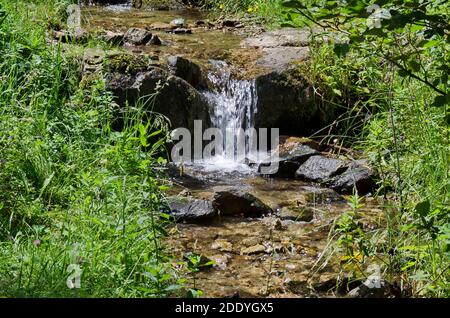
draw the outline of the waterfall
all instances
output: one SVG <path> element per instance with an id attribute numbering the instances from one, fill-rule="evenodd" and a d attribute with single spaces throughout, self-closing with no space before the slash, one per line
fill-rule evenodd
<path id="1" fill-rule="evenodd" d="M 210 159 L 209 163 L 214 165 L 218 168 L 234 170 L 249 170 L 245 162 L 249 155 L 250 150 L 247 143 L 245 153 L 239 155 L 236 151 L 236 140 L 225 137 L 232 135 L 234 139 L 242 131 L 241 128 L 247 131 L 251 128 L 254 128 L 254 116 L 257 110 L 257 102 L 256 85 L 255 80 L 240 80 L 234 78 L 227 63 L 222 61 L 211 61 L 213 67 L 208 74 L 208 79 L 212 87 L 208 90 L 203 92 L 211 107 L 210 117 L 213 127 L 221 129 L 224 140 L 224 148 L 225 152 Z"/>

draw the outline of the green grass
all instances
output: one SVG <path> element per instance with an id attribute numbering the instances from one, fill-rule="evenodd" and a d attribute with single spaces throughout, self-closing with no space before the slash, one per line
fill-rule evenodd
<path id="1" fill-rule="evenodd" d="M 161 172 L 162 142 L 167 132 L 165 119 L 144 111 L 142 105 L 131 106 L 125 113 L 125 127 L 120 131 L 114 131 L 111 127 L 116 111 L 110 94 L 105 91 L 103 80 L 97 79 L 90 88 L 79 86 L 81 55 L 57 44 L 48 44 L 46 34 L 49 23 L 60 23 L 67 1 L 34 1 L 14 3 L 1 0 L 1 8 L 8 14 L 0 27 L 0 175 L 0 296 L 39 297 L 125 297 L 164 296 L 177 292 L 182 282 L 159 240 L 165 235 L 162 217 L 164 176 Z M 69 289 L 65 283 L 77 265 L 81 271 L 80 289 Z M 152 133 L 162 140 L 150 146 L 146 145 L 147 136 Z"/>
<path id="2" fill-rule="evenodd" d="M 311 63 L 302 66 L 301 71 L 315 87 L 327 109 L 333 109 L 339 116 L 331 125 L 318 132 L 315 137 L 328 142 L 335 141 L 341 145 L 360 150 L 368 158 L 380 177 L 378 195 L 386 198 L 385 216 L 387 225 L 363 235 L 352 227 L 350 232 L 331 236 L 337 238 L 334 249 L 346 257 L 352 257 L 348 253 L 348 237 L 352 238 L 352 253 L 365 255 L 365 259 L 353 270 L 361 272 L 365 262 L 375 258 L 380 261 L 385 277 L 403 287 L 405 292 L 415 296 L 450 297 L 450 261 L 449 158 L 450 149 L 449 140 L 448 113 L 446 107 L 432 107 L 436 93 L 419 81 L 399 77 L 389 63 L 361 52 L 355 52 L 340 58 L 334 54 L 332 46 L 318 43 L 311 45 Z M 338 220 L 337 224 L 357 224 L 358 215 L 354 215 L 350 220 Z M 343 237 L 347 240 L 345 249 L 340 246 Z"/>

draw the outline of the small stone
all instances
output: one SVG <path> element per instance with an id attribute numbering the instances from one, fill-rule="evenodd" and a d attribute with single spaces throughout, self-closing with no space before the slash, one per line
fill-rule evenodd
<path id="1" fill-rule="evenodd" d="M 179 18 L 172 20 L 170 23 L 170 25 L 173 27 L 179 28 L 182 28 L 186 23 L 185 19 L 181 18 Z"/>
<path id="2" fill-rule="evenodd" d="M 243 249 L 241 252 L 242 255 L 252 255 L 264 253 L 266 252 L 266 248 L 263 245 L 259 244 L 254 246 L 253 246 Z"/>
<path id="3" fill-rule="evenodd" d="M 218 239 L 212 243 L 211 248 L 219 250 L 223 252 L 232 252 L 233 250 L 233 245 L 229 241 L 222 239 Z"/>

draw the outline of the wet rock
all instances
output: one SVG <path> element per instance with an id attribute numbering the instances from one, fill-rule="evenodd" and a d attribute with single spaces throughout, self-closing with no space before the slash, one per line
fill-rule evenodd
<path id="1" fill-rule="evenodd" d="M 182 28 L 184 27 L 186 23 L 185 19 L 181 18 L 177 18 L 177 19 L 172 20 L 170 23 L 171 26 L 177 28 Z"/>
<path id="2" fill-rule="evenodd" d="M 246 238 L 241 241 L 241 245 L 248 247 L 261 244 L 262 240 L 262 238 L 256 237 L 248 237 L 250 238 Z"/>
<path id="3" fill-rule="evenodd" d="M 266 252 L 266 247 L 260 244 L 258 245 L 253 246 L 246 248 L 245 248 L 241 251 L 241 255 L 250 255 L 261 254 Z"/>
<path id="4" fill-rule="evenodd" d="M 192 29 L 184 28 L 179 28 L 175 29 L 168 31 L 167 32 L 175 34 L 192 34 Z"/>
<path id="5" fill-rule="evenodd" d="M 318 151 L 306 145 L 299 144 L 292 149 L 284 153 L 280 154 L 278 160 L 277 158 L 273 159 L 278 162 L 278 166 L 273 166 L 269 163 L 262 163 L 258 168 L 258 172 L 262 173 L 264 168 L 264 173 L 272 177 L 289 178 L 293 178 L 300 165 L 304 163 L 307 159 L 314 155 L 318 155 Z"/>
<path id="6" fill-rule="evenodd" d="M 113 45 L 122 45 L 124 42 L 124 33 L 109 31 L 108 31 L 103 35 L 99 38 L 106 42 Z"/>
<path id="7" fill-rule="evenodd" d="M 345 171 L 347 167 L 344 162 L 338 159 L 330 158 L 322 156 L 312 156 L 303 164 L 299 168 L 294 175 L 298 178 L 307 181 L 319 182 L 322 183 L 327 181 L 331 178 Z"/>
<path id="8" fill-rule="evenodd" d="M 167 59 L 167 63 L 172 74 L 173 74 L 183 79 L 196 88 L 203 84 L 203 78 L 201 69 L 198 65 L 191 61 L 187 59 L 180 56 L 171 56 Z"/>
<path id="9" fill-rule="evenodd" d="M 360 165 L 356 164 L 352 164 L 344 173 L 336 177 L 327 185 L 339 192 L 348 194 L 352 192 L 355 187 L 359 194 L 366 194 L 374 190 L 376 186 L 375 178 L 373 172 L 370 168 Z"/>
<path id="10" fill-rule="evenodd" d="M 173 197 L 168 199 L 169 209 L 170 207 L 171 212 L 170 214 L 174 217 L 176 221 L 192 221 L 216 217 L 216 212 L 212 205 L 210 201 L 192 199 L 177 197 Z"/>
<path id="11" fill-rule="evenodd" d="M 219 250 L 223 252 L 231 252 L 233 251 L 233 247 L 232 243 L 226 240 L 222 239 L 217 239 L 216 242 L 215 240 L 211 246 L 211 249 L 214 249 Z"/>
<path id="12" fill-rule="evenodd" d="M 136 103 L 141 96 L 151 96 L 158 92 L 155 98 L 152 108 L 153 111 L 164 115 L 170 119 L 173 128 L 184 127 L 193 131 L 194 120 L 202 120 L 203 127 L 207 128 L 210 124 L 209 109 L 209 105 L 203 96 L 188 83 L 182 79 L 172 75 L 163 69 L 156 67 L 150 67 L 148 71 L 139 72 L 135 75 L 129 75 L 121 73 L 115 73 L 107 75 L 107 88 L 113 92 L 117 99 L 118 105 L 125 105 L 126 102 L 132 104 Z"/>
<path id="13" fill-rule="evenodd" d="M 280 211 L 280 218 L 283 220 L 290 220 L 300 222 L 311 222 L 314 218 L 314 211 L 313 209 L 308 207 L 294 206 L 285 206 L 287 207 L 283 207 Z"/>
<path id="14" fill-rule="evenodd" d="M 228 27 L 232 28 L 239 24 L 239 21 L 238 20 L 224 19 L 222 22 L 222 27 Z"/>
<path id="15" fill-rule="evenodd" d="M 252 216 L 259 216 L 271 213 L 273 212 L 271 208 L 266 205 L 260 200 L 253 195 L 249 193 L 239 190 L 230 189 L 216 192 L 214 198 L 213 202 L 213 206 L 219 211 L 221 215 L 238 215 L 242 214 Z"/>
<path id="16" fill-rule="evenodd" d="M 308 294 L 309 290 L 307 281 L 305 278 L 305 280 L 298 281 L 300 280 L 291 280 L 286 283 L 286 286 L 289 291 L 295 294 L 303 295 Z"/>
<path id="17" fill-rule="evenodd" d="M 213 262 L 214 260 L 214 268 L 218 269 L 219 270 L 225 270 L 227 267 L 228 263 L 231 258 L 231 255 L 227 254 L 220 254 L 218 255 L 214 255 L 208 258 L 210 258 Z"/>
<path id="18" fill-rule="evenodd" d="M 128 44 L 137 46 L 146 44 L 152 39 L 153 35 L 152 33 L 144 29 L 136 28 L 131 28 L 125 33 L 124 38 L 124 42 Z"/>

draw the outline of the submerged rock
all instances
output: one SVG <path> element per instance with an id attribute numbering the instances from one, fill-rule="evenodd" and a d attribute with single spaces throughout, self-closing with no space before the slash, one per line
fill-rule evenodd
<path id="1" fill-rule="evenodd" d="M 283 207 L 280 211 L 280 218 L 283 220 L 288 220 L 302 222 L 311 222 L 314 218 L 314 211 L 313 209 L 309 207 L 295 206 L 285 206 L 287 207 Z"/>
<path id="2" fill-rule="evenodd" d="M 212 205 L 211 202 L 203 200 L 192 199 L 176 197 L 172 197 L 168 199 L 169 207 L 172 215 L 176 221 L 192 221 L 204 219 L 213 218 L 216 214 L 215 210 Z"/>
<path id="3" fill-rule="evenodd" d="M 219 211 L 221 215 L 238 215 L 242 214 L 250 216 L 259 216 L 271 213 L 273 212 L 273 210 L 253 195 L 247 192 L 239 190 L 232 189 L 226 190 L 216 191 L 213 202 L 213 206 Z"/>
<path id="4" fill-rule="evenodd" d="M 294 175 L 298 178 L 306 181 L 310 181 L 322 183 L 327 181 L 331 178 L 345 171 L 347 167 L 344 162 L 338 159 L 335 159 L 322 156 L 312 156 L 303 164 L 299 168 Z"/>

